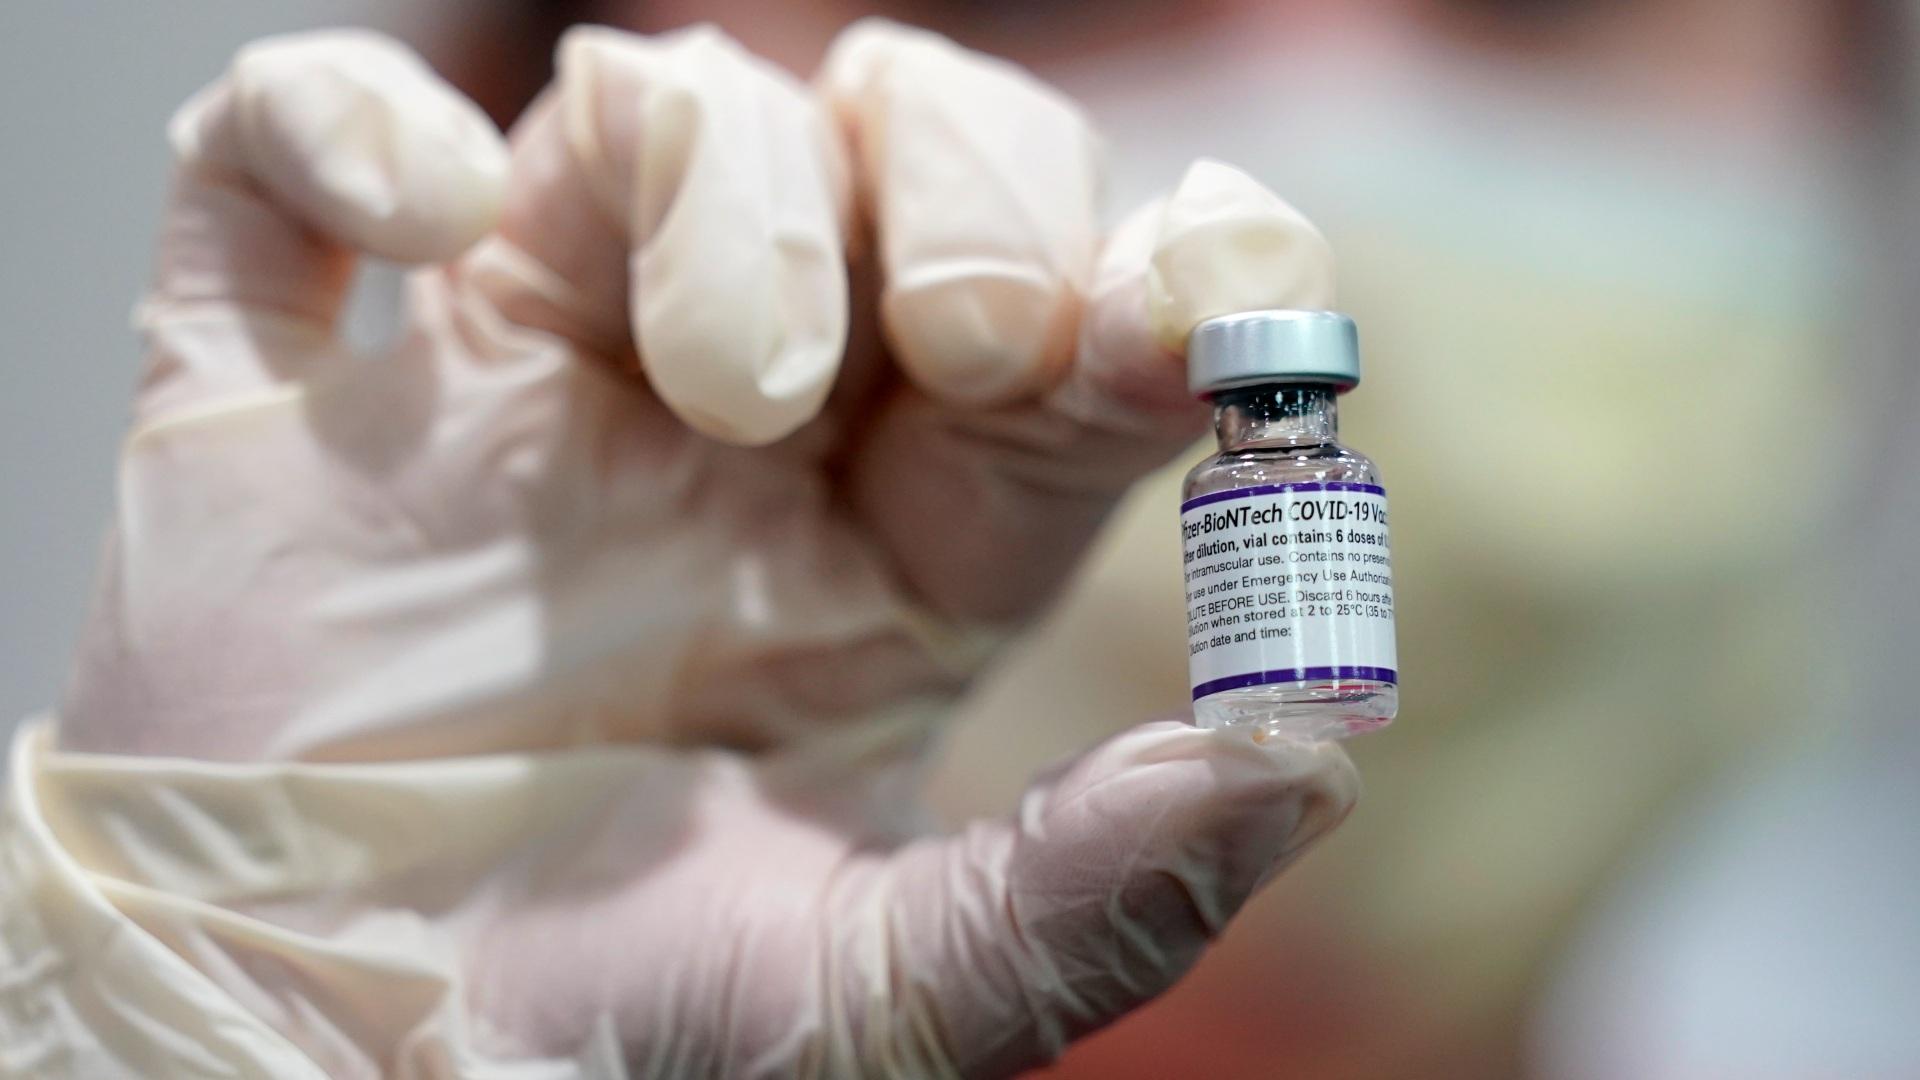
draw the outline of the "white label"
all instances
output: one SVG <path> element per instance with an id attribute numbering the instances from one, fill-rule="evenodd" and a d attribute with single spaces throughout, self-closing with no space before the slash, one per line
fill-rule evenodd
<path id="1" fill-rule="evenodd" d="M 1326 482 L 1265 485 L 1211 493 L 1186 501 L 1181 510 L 1189 624 L 1190 673 L 1194 699 L 1251 685 L 1364 679 L 1397 682 L 1387 505 L 1383 488 L 1368 484 Z"/>

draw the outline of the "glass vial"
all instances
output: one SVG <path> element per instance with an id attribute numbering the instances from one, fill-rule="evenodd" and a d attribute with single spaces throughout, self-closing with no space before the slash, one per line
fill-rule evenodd
<path id="1" fill-rule="evenodd" d="M 1359 383 L 1357 332 L 1351 319 L 1332 312 L 1262 311 L 1214 318 L 1198 326 L 1189 341 L 1189 378 L 1194 392 L 1214 403 L 1219 452 L 1196 465 L 1186 478 L 1181 509 L 1192 693 L 1196 720 L 1203 727 L 1246 727 L 1258 738 L 1279 737 L 1307 741 L 1338 738 L 1386 726 L 1397 712 L 1397 677 L 1386 496 L 1373 462 L 1339 443 L 1336 396 Z"/>

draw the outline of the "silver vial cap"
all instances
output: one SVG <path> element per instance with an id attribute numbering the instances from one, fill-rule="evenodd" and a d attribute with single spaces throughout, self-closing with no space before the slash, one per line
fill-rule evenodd
<path id="1" fill-rule="evenodd" d="M 1342 392 L 1355 386 L 1361 381 L 1357 329 L 1351 317 L 1336 312 L 1301 310 L 1262 310 L 1216 317 L 1200 323 L 1188 338 L 1187 365 L 1190 391 L 1203 397 L 1225 389 L 1276 382 L 1329 383 Z"/>

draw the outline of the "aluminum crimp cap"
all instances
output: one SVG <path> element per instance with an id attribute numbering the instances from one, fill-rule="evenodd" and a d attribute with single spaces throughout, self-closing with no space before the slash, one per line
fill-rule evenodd
<path id="1" fill-rule="evenodd" d="M 1190 391 L 1203 397 L 1225 389 L 1277 382 L 1329 383 L 1342 392 L 1359 384 L 1360 372 L 1357 328 L 1351 318 L 1338 312 L 1276 309 L 1246 312 L 1210 318 L 1196 326 L 1188 339 L 1187 364 Z"/>

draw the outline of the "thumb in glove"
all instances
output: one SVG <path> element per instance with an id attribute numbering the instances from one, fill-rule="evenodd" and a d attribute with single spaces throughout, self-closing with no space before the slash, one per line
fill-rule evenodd
<path id="1" fill-rule="evenodd" d="M 1033 786 L 1013 820 L 977 824 L 956 835 L 923 841 L 851 866 L 836 888 L 829 993 L 840 1015 L 825 1017 L 846 1062 L 829 1063 L 885 1076 L 1002 1076 L 1052 1059 L 1069 1043 L 1168 989 L 1258 887 L 1346 816 L 1358 795 L 1358 775 L 1343 751 L 1333 744 L 1257 743 L 1242 733 L 1211 731 L 1167 721 L 1147 724 L 1113 738 Z"/>

